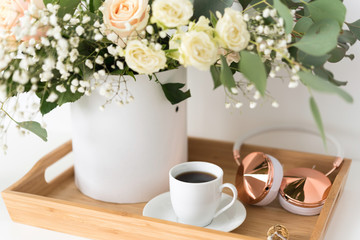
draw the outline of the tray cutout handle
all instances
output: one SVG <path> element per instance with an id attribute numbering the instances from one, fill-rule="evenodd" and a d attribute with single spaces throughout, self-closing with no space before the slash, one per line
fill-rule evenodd
<path id="1" fill-rule="evenodd" d="M 72 151 L 72 141 L 70 140 L 65 143 L 58 148 L 49 153 L 40 159 L 34 166 L 25 176 L 7 190 L 11 190 L 23 192 L 43 195 L 48 193 L 51 189 L 52 182 L 48 183 L 45 179 L 45 172 L 47 168 L 51 166 Z"/>

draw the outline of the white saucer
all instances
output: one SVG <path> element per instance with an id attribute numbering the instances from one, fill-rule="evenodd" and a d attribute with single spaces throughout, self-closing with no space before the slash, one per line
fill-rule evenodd
<path id="1" fill-rule="evenodd" d="M 227 232 L 234 230 L 242 224 L 246 217 L 246 210 L 244 206 L 241 202 L 237 200 L 234 205 L 214 219 L 206 228 Z M 176 222 L 176 216 L 173 210 L 171 203 L 170 196 L 170 192 L 165 193 L 161 194 L 149 201 L 146 205 L 143 210 L 143 216 L 151 217 L 171 221 Z M 222 193 L 219 209 L 231 202 L 232 197 L 224 193 Z"/>

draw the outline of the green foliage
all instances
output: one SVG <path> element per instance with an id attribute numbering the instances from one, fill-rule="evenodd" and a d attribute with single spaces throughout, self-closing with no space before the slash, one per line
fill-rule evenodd
<path id="1" fill-rule="evenodd" d="M 308 17 L 304 17 L 300 18 L 297 22 L 294 27 L 294 30 L 299 33 L 306 33 L 310 28 L 313 24 L 314 23 L 312 19 Z"/>
<path id="2" fill-rule="evenodd" d="M 174 105 L 190 97 L 191 97 L 191 95 L 190 90 L 188 90 L 185 92 L 184 92 L 180 89 L 182 88 L 186 85 L 185 84 L 179 83 L 170 83 L 162 84 L 159 82 L 160 83 L 166 97 L 171 103 L 172 104 Z"/>
<path id="3" fill-rule="evenodd" d="M 309 103 L 310 103 L 310 107 L 312 114 L 317 126 L 323 141 L 323 142 L 326 147 L 326 140 L 325 133 L 321 116 L 319 109 L 316 103 L 314 98 L 312 97 L 311 96 Z"/>
<path id="4" fill-rule="evenodd" d="M 101 0 L 89 0 L 90 10 L 90 11 L 94 13 L 97 9 L 98 10 L 101 5 L 102 5 L 103 1 Z"/>
<path id="5" fill-rule="evenodd" d="M 230 90 L 231 92 L 232 88 L 236 88 L 236 84 L 233 75 L 233 73 L 227 63 L 226 59 L 222 54 L 221 57 L 221 64 L 220 79 L 221 83 L 229 90 Z"/>
<path id="6" fill-rule="evenodd" d="M 44 141 L 47 141 L 47 133 L 46 129 L 42 128 L 40 124 L 38 122 L 32 121 L 26 121 L 24 122 L 17 122 L 17 123 L 20 127 L 28 130 L 35 134 L 39 137 Z"/>
<path id="7" fill-rule="evenodd" d="M 348 102 L 351 103 L 353 102 L 353 99 L 351 95 L 342 89 L 336 86 L 325 79 L 322 78 L 318 76 L 314 75 L 310 72 L 308 72 L 300 71 L 298 74 L 303 84 L 317 91 L 322 92 L 334 94 L 336 94 Z"/>
<path id="8" fill-rule="evenodd" d="M 330 57 L 328 60 L 329 62 L 334 63 L 341 61 L 345 56 L 346 52 L 346 50 L 344 48 L 338 47 L 336 48 L 332 51 L 330 53 L 331 56 Z"/>
<path id="9" fill-rule="evenodd" d="M 60 5 L 60 10 L 59 8 L 58 15 L 59 17 L 63 17 L 66 13 L 68 13 L 72 15 L 75 11 L 79 4 L 80 4 L 81 0 L 43 0 L 45 5 L 46 5 L 49 3 L 55 3 Z"/>
<path id="10" fill-rule="evenodd" d="M 267 76 L 266 69 L 259 55 L 253 53 L 248 51 L 241 51 L 240 55 L 239 70 L 249 81 L 253 83 L 262 96 L 264 96 L 266 90 L 267 80 Z"/>
<path id="11" fill-rule="evenodd" d="M 194 14 L 192 19 L 195 20 L 199 19 L 200 16 L 204 16 L 208 18 L 210 18 L 210 12 L 216 13 L 214 12 L 218 11 L 222 13 L 223 13 L 225 8 L 230 7 L 232 6 L 233 2 L 233 0 L 215 0 L 217 1 L 211 0 L 212 1 L 206 0 L 193 0 L 194 10 Z"/>
<path id="12" fill-rule="evenodd" d="M 239 2 L 244 10 L 245 8 L 246 10 L 246 8 L 250 3 L 252 0 L 239 0 Z"/>
<path id="13" fill-rule="evenodd" d="M 274 0 L 274 7 L 278 12 L 279 16 L 283 18 L 285 23 L 285 33 L 288 34 L 292 32 L 293 26 L 293 22 L 294 24 L 293 18 L 288 7 L 279 0 Z"/>
<path id="14" fill-rule="evenodd" d="M 350 31 L 355 35 L 358 40 L 360 40 L 360 19 L 352 23 L 346 23 L 349 28 Z"/>
<path id="15" fill-rule="evenodd" d="M 346 11 L 346 9 L 343 3 L 339 0 L 315 0 L 317 1 L 313 1 L 310 3 L 305 5 L 309 11 L 311 15 L 311 17 L 314 21 L 315 23 L 320 22 L 327 19 L 332 19 L 337 21 L 340 27 L 342 26 L 345 19 Z"/>
<path id="16" fill-rule="evenodd" d="M 214 85 L 214 89 L 216 89 L 218 87 L 222 84 L 220 78 L 220 72 L 221 68 L 214 65 L 213 64 L 210 68 L 210 70 L 212 77 Z"/>
<path id="17" fill-rule="evenodd" d="M 322 56 L 314 56 L 306 53 L 300 50 L 298 50 L 297 53 L 297 61 L 301 62 L 304 66 L 310 68 L 311 66 L 315 66 L 315 67 L 319 66 L 323 66 L 330 56 L 330 54 L 326 54 Z"/>
<path id="18" fill-rule="evenodd" d="M 353 45 L 356 42 L 357 38 L 355 36 L 352 32 L 347 30 L 343 30 L 339 36 L 338 38 L 338 42 L 341 43 Z M 360 28 L 359 26 L 359 30 L 360 32 Z"/>
<path id="19" fill-rule="evenodd" d="M 337 44 L 337 40 L 339 32 L 340 32 L 340 28 L 337 22 L 333 19 L 326 19 L 328 20 L 323 20 L 312 25 L 306 33 L 301 40 L 293 45 L 303 51 L 311 55 L 318 56 L 322 56 L 326 54 L 335 48 Z"/>
<path id="20" fill-rule="evenodd" d="M 346 82 L 339 81 L 335 79 L 334 80 L 334 76 L 330 71 L 326 70 L 322 65 L 321 67 L 317 67 L 314 69 L 314 73 L 320 77 L 324 79 L 326 79 L 330 82 L 337 86 L 344 86 L 348 83 Z"/>

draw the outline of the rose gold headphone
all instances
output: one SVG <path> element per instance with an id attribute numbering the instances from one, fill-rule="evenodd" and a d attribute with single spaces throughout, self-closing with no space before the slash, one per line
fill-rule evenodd
<path id="1" fill-rule="evenodd" d="M 291 169 L 283 173 L 283 167 L 277 159 L 267 154 L 260 152 L 254 152 L 249 154 L 241 160 L 240 155 L 240 148 L 243 142 L 250 138 L 267 132 L 278 131 L 293 131 L 305 133 L 309 133 L 313 135 L 320 136 L 317 132 L 308 129 L 293 127 L 273 127 L 260 130 L 238 139 L 234 145 L 233 152 L 235 161 L 239 165 L 236 177 L 236 186 L 238 190 L 240 200 L 245 203 L 261 206 L 271 203 L 278 195 L 281 206 L 285 209 L 293 213 L 301 215 L 315 215 L 319 214 L 330 190 L 332 184 L 328 177 L 331 173 L 341 165 L 344 154 L 341 146 L 337 139 L 329 135 L 326 135 L 327 140 L 331 142 L 335 145 L 337 152 L 333 167 L 328 173 L 324 174 L 318 170 L 307 168 L 299 168 Z"/>

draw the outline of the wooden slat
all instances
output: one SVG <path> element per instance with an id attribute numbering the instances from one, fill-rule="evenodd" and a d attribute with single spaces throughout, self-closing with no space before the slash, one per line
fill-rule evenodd
<path id="1" fill-rule="evenodd" d="M 320 215 L 308 217 L 291 214 L 282 209 L 277 200 L 265 207 L 246 206 L 247 216 L 245 222 L 231 233 L 227 233 L 150 218 L 142 216 L 142 210 L 146 203 L 132 204 L 113 204 L 94 200 L 81 194 L 74 184 L 74 173 L 73 168 L 66 171 L 50 183 L 46 183 L 44 176 L 45 169 L 72 150 L 70 141 L 41 159 L 27 175 L 2 193 L 6 205 L 11 216 L 14 221 L 39 227 L 95 239 L 161 239 L 165 240 L 174 239 L 220 239 L 229 240 L 242 239 L 246 240 L 255 239 L 265 239 L 268 228 L 276 223 L 284 224 L 290 231 L 291 239 L 323 239 L 327 224 L 339 196 L 344 186 L 349 169 L 351 160 L 346 159 L 340 169 L 333 174 L 332 179 L 334 183 L 324 207 Z M 226 142 L 189 138 L 189 160 L 194 161 L 206 161 L 215 163 L 224 169 L 224 181 L 234 183 L 237 167 L 232 157 L 232 143 Z M 277 158 L 283 165 L 285 169 L 296 167 L 311 167 L 315 164 L 318 170 L 325 172 L 330 169 L 334 157 L 307 153 L 248 145 L 243 145 L 241 152 L 243 156 L 252 151 L 263 151 Z"/>

